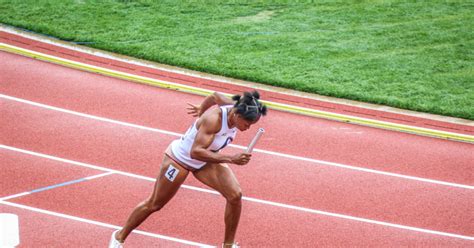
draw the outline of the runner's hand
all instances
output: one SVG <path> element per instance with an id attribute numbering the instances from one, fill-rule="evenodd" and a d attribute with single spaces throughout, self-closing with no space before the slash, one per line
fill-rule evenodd
<path id="1" fill-rule="evenodd" d="M 202 113 L 201 114 L 201 110 L 202 110 L 200 106 L 195 105 L 188 103 L 187 103 L 190 107 L 187 108 L 188 112 L 188 114 L 192 115 L 194 117 L 200 117 Z"/>
<path id="2" fill-rule="evenodd" d="M 235 155 L 231 158 L 232 163 L 239 165 L 244 165 L 248 163 L 250 161 L 251 155 L 250 153 L 239 153 Z"/>

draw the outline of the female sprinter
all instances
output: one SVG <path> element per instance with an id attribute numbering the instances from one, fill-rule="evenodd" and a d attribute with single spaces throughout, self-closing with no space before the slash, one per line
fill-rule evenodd
<path id="1" fill-rule="evenodd" d="M 257 122 L 267 111 L 266 107 L 259 102 L 259 93 L 255 91 L 251 93 L 245 91 L 243 96 L 237 95 L 230 99 L 219 93 L 215 93 L 205 98 L 200 106 L 191 105 L 189 114 L 199 117 L 188 130 L 183 137 L 172 142 L 165 152 L 160 172 L 151 195 L 134 209 L 123 228 L 114 232 L 112 235 L 109 247 L 121 247 L 130 232 L 139 226 L 148 216 L 164 207 L 176 193 L 190 172 L 200 181 L 219 192 L 226 199 L 225 218 L 225 235 L 222 247 L 238 247 L 234 240 L 241 213 L 241 199 L 242 195 L 240 186 L 228 163 L 240 165 L 245 165 L 250 161 L 251 153 L 239 153 L 232 155 L 225 155 L 217 153 L 235 139 L 236 129 L 244 131 Z M 205 111 L 214 105 L 218 105 L 220 107 Z"/>

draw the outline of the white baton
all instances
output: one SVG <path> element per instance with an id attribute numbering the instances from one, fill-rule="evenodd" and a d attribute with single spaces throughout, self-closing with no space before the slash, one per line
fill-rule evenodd
<path id="1" fill-rule="evenodd" d="M 256 134 L 255 136 L 249 145 L 247 149 L 247 153 L 251 153 L 253 150 L 253 149 L 259 139 L 260 139 L 261 135 L 266 131 L 262 128 L 259 128 L 259 129 Z"/>

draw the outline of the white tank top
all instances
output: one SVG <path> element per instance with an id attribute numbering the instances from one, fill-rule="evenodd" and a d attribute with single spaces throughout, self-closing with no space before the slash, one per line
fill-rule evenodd
<path id="1" fill-rule="evenodd" d="M 197 119 L 193 124 L 181 138 L 177 140 L 174 140 L 171 144 L 171 150 L 175 158 L 186 165 L 198 169 L 202 168 L 206 163 L 202 161 L 196 160 L 191 158 L 190 153 L 193 144 L 195 140 L 196 135 L 198 131 L 196 127 Z M 222 119 L 221 128 L 219 132 L 215 136 L 213 141 L 208 149 L 214 152 L 218 152 L 230 143 L 232 142 L 236 135 L 237 128 L 229 128 L 227 124 L 227 117 L 228 115 L 227 110 L 233 106 L 231 105 L 227 106 L 221 106 Z"/>

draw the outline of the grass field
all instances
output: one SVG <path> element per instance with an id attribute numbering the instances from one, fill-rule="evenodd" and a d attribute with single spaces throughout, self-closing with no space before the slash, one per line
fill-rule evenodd
<path id="1" fill-rule="evenodd" d="M 45 1 L 12 1 L 0 0 L 0 22 L 92 47 L 195 70 L 325 95 L 474 120 L 474 1 L 313 1 L 316 3 L 296 3 L 290 1 L 84 1 L 49 0 Z"/>

